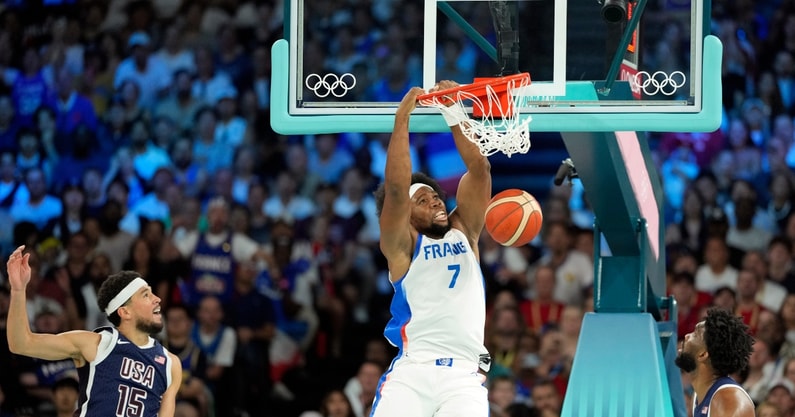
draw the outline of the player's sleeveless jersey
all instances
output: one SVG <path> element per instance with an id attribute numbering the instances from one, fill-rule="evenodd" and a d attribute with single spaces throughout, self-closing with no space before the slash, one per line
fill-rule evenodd
<path id="1" fill-rule="evenodd" d="M 143 347 L 137 346 L 113 328 L 105 327 L 94 330 L 102 335 L 95 360 L 78 369 L 80 385 L 80 395 L 78 407 L 75 416 L 87 417 L 94 416 L 121 416 L 156 417 L 160 408 L 162 395 L 171 382 L 171 360 L 165 348 L 157 341 L 151 338 L 149 344 Z"/>
<path id="2" fill-rule="evenodd" d="M 389 341 L 401 350 L 400 355 L 416 361 L 430 361 L 442 358 L 456 358 L 477 361 L 479 355 L 488 353 L 484 346 L 485 306 L 485 284 L 479 264 L 465 235 L 457 229 L 452 229 L 441 239 L 434 239 L 419 234 L 410 266 L 406 274 L 393 285 L 395 292 L 391 306 L 392 318 L 386 327 L 384 334 Z"/>
<path id="3" fill-rule="evenodd" d="M 720 377 L 714 382 L 705 395 L 704 399 L 699 401 L 694 395 L 693 402 L 693 417 L 709 417 L 710 413 L 709 410 L 711 401 L 716 392 L 721 389 L 740 389 L 749 399 L 749 401 L 753 402 L 745 390 L 733 379 L 729 377 Z"/>

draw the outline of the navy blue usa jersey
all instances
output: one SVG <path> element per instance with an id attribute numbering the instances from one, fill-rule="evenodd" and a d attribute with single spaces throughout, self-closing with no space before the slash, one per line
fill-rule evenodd
<path id="1" fill-rule="evenodd" d="M 80 392 L 79 405 L 75 415 L 80 417 L 103 416 L 134 417 L 156 417 L 159 412 L 162 396 L 171 382 L 171 360 L 165 348 L 152 337 L 146 346 L 138 347 L 114 328 L 104 327 L 94 330 L 102 335 L 95 360 L 79 368 Z"/>

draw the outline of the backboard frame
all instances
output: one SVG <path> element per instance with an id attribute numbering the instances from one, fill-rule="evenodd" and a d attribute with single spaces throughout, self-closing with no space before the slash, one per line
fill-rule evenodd
<path id="1" fill-rule="evenodd" d="M 581 99 L 575 107 L 566 106 L 565 97 L 555 99 L 555 106 L 526 106 L 522 108 L 523 117 L 532 117 L 531 131 L 607 131 L 630 130 L 655 131 L 714 131 L 720 124 L 721 108 L 720 64 L 723 46 L 715 36 L 703 34 L 709 22 L 709 0 L 694 6 L 691 22 L 696 31 L 690 47 L 703 58 L 691 63 L 691 74 L 701 74 L 700 78 L 690 80 L 691 102 L 681 106 L 674 104 L 659 106 L 651 102 L 644 106 L 641 101 L 594 101 L 593 108 Z M 275 131 L 286 134 L 353 132 L 391 132 L 396 102 L 371 103 L 359 102 L 351 103 L 335 102 L 300 105 L 298 82 L 304 79 L 298 45 L 302 42 L 303 33 L 296 21 L 303 19 L 303 0 L 288 0 L 285 9 L 286 17 L 293 17 L 284 34 L 294 41 L 280 40 L 273 44 L 272 57 L 271 123 Z M 446 131 L 447 127 L 435 109 L 418 107 L 412 117 L 411 132 L 435 132 Z M 536 82 L 531 85 L 531 95 L 548 96 L 560 94 L 560 77 L 569 90 L 575 89 L 577 82 L 565 82 L 565 77 L 556 70 L 552 83 Z M 566 66 L 565 25 L 555 25 L 556 54 L 555 58 L 556 66 Z M 425 27 L 424 61 L 432 62 L 435 53 L 436 33 Z M 425 19 L 436 19 L 439 2 L 454 3 L 460 1 L 487 1 L 483 0 L 425 0 Z M 423 70 L 423 83 L 425 88 L 433 86 L 435 75 L 432 66 Z M 594 91 L 597 85 L 591 81 L 583 81 L 583 91 Z M 565 13 L 566 7 L 556 7 L 555 13 Z"/>

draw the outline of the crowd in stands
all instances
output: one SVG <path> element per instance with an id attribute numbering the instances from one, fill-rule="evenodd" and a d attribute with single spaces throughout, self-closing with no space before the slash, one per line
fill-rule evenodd
<path id="1" fill-rule="evenodd" d="M 392 290 L 378 245 L 379 231 L 372 191 L 382 178 L 388 134 L 281 136 L 269 129 L 271 44 L 283 34 L 281 1 L 207 0 L 67 0 L 59 2 L 6 1 L 0 17 L 0 247 L 4 259 L 17 245 L 26 245 L 32 268 L 27 305 L 32 329 L 51 333 L 110 325 L 96 305 L 96 292 L 103 279 L 122 268 L 140 272 L 162 300 L 166 328 L 159 337 L 182 361 L 184 369 L 178 416 L 366 417 L 379 379 L 395 353 L 382 336 Z M 713 32 L 723 40 L 724 124 L 713 133 L 656 133 L 649 136 L 662 177 L 665 195 L 668 288 L 679 304 L 679 336 L 689 333 L 710 306 L 730 309 L 745 319 L 756 340 L 748 370 L 737 376 L 765 416 L 795 417 L 795 142 L 795 1 L 713 1 Z M 489 304 L 486 344 L 495 360 L 488 381 L 492 416 L 558 416 L 584 313 L 593 310 L 593 219 L 585 195 L 575 186 L 552 187 L 542 204 L 545 218 L 542 236 L 523 248 L 504 248 L 483 233 L 480 251 Z M 306 45 L 328 59 L 306 63 L 343 71 L 361 71 L 362 57 L 381 56 L 396 78 L 372 83 L 376 101 L 398 101 L 414 80 L 418 59 L 404 48 L 419 38 L 416 23 L 422 1 L 392 1 L 338 1 L 316 1 L 315 32 Z M 0 416 L 68 416 L 75 390 L 73 361 L 41 361 L 9 354 L 4 333 L 9 294 L 6 284 L 0 289 Z M 431 161 L 446 156 L 437 147 L 443 134 L 412 137 L 414 168 L 435 174 L 453 192 L 456 170 Z M 461 70 L 470 78 L 477 64 L 462 60 Z M 329 32 L 339 33 L 333 46 L 322 43 Z M 650 53 L 664 54 L 664 43 Z"/>

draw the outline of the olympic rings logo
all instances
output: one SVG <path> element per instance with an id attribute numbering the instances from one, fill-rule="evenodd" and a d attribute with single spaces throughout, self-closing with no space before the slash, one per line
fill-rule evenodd
<path id="1" fill-rule="evenodd" d="M 681 71 L 675 71 L 669 74 L 662 71 L 655 72 L 651 75 L 645 71 L 640 71 L 634 76 L 634 81 L 637 86 L 642 89 L 645 94 L 651 96 L 661 93 L 667 96 L 671 96 L 686 83 L 686 75 Z"/>
<path id="2" fill-rule="evenodd" d="M 305 81 L 305 85 L 310 91 L 314 92 L 317 97 L 324 98 L 330 95 L 339 98 L 344 97 L 349 91 L 355 87 L 356 83 L 356 79 L 354 75 L 350 73 L 345 73 L 340 76 L 333 73 L 329 73 L 322 77 L 314 73 L 308 75 Z"/>

